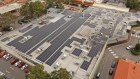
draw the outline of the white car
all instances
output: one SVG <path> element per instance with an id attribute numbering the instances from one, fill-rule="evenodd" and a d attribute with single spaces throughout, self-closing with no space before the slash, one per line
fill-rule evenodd
<path id="1" fill-rule="evenodd" d="M 22 62 L 20 61 L 19 61 L 14 64 L 16 66 L 17 66 Z"/>
<path id="2" fill-rule="evenodd" d="M 135 47 L 131 45 L 129 45 L 129 46 L 125 48 L 128 50 L 129 50 Z"/>
<path id="3" fill-rule="evenodd" d="M 68 18 L 72 18 L 73 17 L 69 15 Z"/>
<path id="4" fill-rule="evenodd" d="M 7 60 L 11 59 L 13 56 L 9 54 L 7 54 L 5 58 Z"/>
<path id="5" fill-rule="evenodd" d="M 26 64 L 22 66 L 21 69 L 22 70 L 23 70 L 29 65 Z"/>
<path id="6" fill-rule="evenodd" d="M 0 76 L 4 76 L 6 74 L 0 71 Z"/>

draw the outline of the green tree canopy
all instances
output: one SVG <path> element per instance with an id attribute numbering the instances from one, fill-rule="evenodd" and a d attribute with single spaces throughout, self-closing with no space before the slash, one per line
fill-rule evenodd
<path id="1" fill-rule="evenodd" d="M 1 75 L 0 78 L 1 79 L 3 79 Z"/>
<path id="2" fill-rule="evenodd" d="M 45 11 L 45 4 L 40 2 L 41 1 L 37 1 L 33 2 L 27 3 L 25 5 L 24 4 L 20 10 L 21 15 L 26 17 L 30 17 L 33 18 L 34 17 L 38 17 L 42 15 Z"/>
<path id="3" fill-rule="evenodd" d="M 137 11 L 138 10 L 140 10 L 140 5 L 138 0 L 127 0 L 126 6 L 129 7 L 129 8 Z"/>
<path id="4" fill-rule="evenodd" d="M 10 25 L 11 24 L 16 22 L 17 17 L 14 15 L 10 13 L 7 13 L 0 15 L 0 27 L 4 28 Z"/>
<path id="5" fill-rule="evenodd" d="M 27 79 L 49 79 L 49 75 L 45 70 L 44 72 L 44 68 L 43 65 L 38 64 L 34 66 L 33 65 L 30 69 L 30 73 L 27 75 Z"/>
<path id="6" fill-rule="evenodd" d="M 140 51 L 140 44 L 139 43 L 137 44 L 136 45 L 134 49 L 138 51 Z"/>
<path id="7" fill-rule="evenodd" d="M 58 70 L 56 70 L 50 73 L 50 74 L 45 71 L 44 72 L 44 68 L 43 65 L 38 64 L 36 65 L 31 67 L 30 70 L 30 72 L 27 76 L 26 74 L 26 79 L 72 79 L 70 74 L 69 73 L 66 69 L 61 68 Z"/>
<path id="8" fill-rule="evenodd" d="M 72 79 L 70 74 L 69 73 L 66 69 L 60 68 L 60 69 L 52 72 L 51 75 L 51 79 Z"/>

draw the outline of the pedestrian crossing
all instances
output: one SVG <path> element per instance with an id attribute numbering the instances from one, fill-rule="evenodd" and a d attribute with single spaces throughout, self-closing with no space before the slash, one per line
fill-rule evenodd
<path id="1" fill-rule="evenodd" d="M 118 58 L 117 54 L 109 47 L 110 48 L 107 48 L 110 53 L 116 58 Z"/>

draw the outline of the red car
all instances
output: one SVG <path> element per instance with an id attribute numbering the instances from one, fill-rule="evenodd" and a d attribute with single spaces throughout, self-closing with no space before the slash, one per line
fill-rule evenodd
<path id="1" fill-rule="evenodd" d="M 13 65 L 14 64 L 18 61 L 20 60 L 18 58 L 14 58 L 12 59 L 11 59 L 10 63 Z"/>
<path id="2" fill-rule="evenodd" d="M 18 65 L 18 68 L 20 68 L 26 63 L 22 62 Z"/>
<path id="3" fill-rule="evenodd" d="M 30 69 L 28 65 L 25 69 L 25 73 L 27 73 L 31 70 Z"/>
<path id="4" fill-rule="evenodd" d="M 2 58 L 5 54 L 6 56 L 6 52 L 1 52 L 0 54 L 0 58 Z"/>
<path id="5" fill-rule="evenodd" d="M 111 67 L 109 70 L 109 75 L 112 75 L 114 71 L 113 67 L 112 69 Z"/>

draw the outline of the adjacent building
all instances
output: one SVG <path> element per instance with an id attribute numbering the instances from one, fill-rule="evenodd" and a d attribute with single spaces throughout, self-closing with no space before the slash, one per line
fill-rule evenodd
<path id="1" fill-rule="evenodd" d="M 118 64 L 115 74 L 114 79 L 140 79 L 140 63 L 138 62 L 137 62 L 130 60 L 126 60 L 120 59 L 118 63 Z"/>

